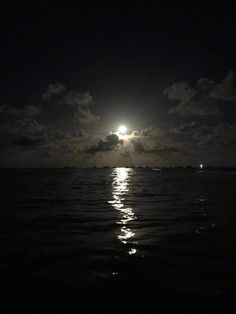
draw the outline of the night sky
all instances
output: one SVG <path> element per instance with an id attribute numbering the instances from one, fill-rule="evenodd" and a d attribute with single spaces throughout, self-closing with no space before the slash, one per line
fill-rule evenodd
<path id="1" fill-rule="evenodd" d="M 236 166 L 236 85 L 235 81 L 236 45 L 235 27 L 236 3 L 232 1 L 210 1 L 173 2 L 167 1 L 89 1 L 52 5 L 48 2 L 38 1 L 20 1 L 1 4 L 0 11 L 1 30 L 0 113 L 0 167 L 56 167 L 73 166 L 78 167 L 105 166 L 186 166 L 202 164 L 212 166 Z M 121 137 L 116 131 L 121 124 L 128 128 L 127 134 Z"/>

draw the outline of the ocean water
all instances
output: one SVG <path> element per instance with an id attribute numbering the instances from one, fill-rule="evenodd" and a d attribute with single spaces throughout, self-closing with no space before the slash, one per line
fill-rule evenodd
<path id="1" fill-rule="evenodd" d="M 235 313 L 236 270 L 236 173 L 223 171 L 170 170 L 119 168 L 107 169 L 9 169 L 0 171 L 0 255 L 1 287 L 4 292 L 1 296 L 1 313 L 20 311 L 35 313 L 177 313 L 203 313 L 211 311 L 215 313 Z"/>

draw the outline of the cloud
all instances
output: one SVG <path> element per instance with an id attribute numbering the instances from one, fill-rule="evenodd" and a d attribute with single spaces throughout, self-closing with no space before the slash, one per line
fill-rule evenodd
<path id="1" fill-rule="evenodd" d="M 90 154 L 94 154 L 102 152 L 107 152 L 111 151 L 116 148 L 119 144 L 123 145 L 123 141 L 119 139 L 119 138 L 116 134 L 112 133 L 114 134 L 110 134 L 104 139 L 106 140 L 99 140 L 99 142 L 97 144 L 93 145 L 85 150 L 86 153 Z"/>
<path id="2" fill-rule="evenodd" d="M 206 119 L 209 114 L 220 114 L 223 107 L 236 101 L 235 94 L 235 81 L 233 72 L 229 72 L 222 82 L 216 82 L 205 79 L 200 79 L 194 85 L 186 82 L 175 83 L 165 91 L 165 95 L 175 102 L 171 111 L 186 116 L 181 118 L 179 126 L 175 126 L 164 129 L 156 127 L 150 127 L 140 130 L 136 130 L 122 140 L 114 133 L 103 136 L 96 133 L 103 128 L 93 127 L 101 119 L 91 109 L 90 105 L 94 101 L 88 92 L 82 93 L 70 90 L 60 83 L 50 84 L 42 96 L 41 105 L 32 105 L 18 106 L 4 105 L 0 106 L 0 131 L 1 155 L 3 159 L 3 164 L 7 164 L 9 159 L 14 166 L 19 159 L 27 166 L 37 165 L 56 166 L 73 165 L 77 166 L 106 165 L 178 165 L 194 164 L 194 161 L 204 160 L 217 160 L 218 156 L 226 154 L 232 161 L 235 155 L 236 131 L 236 126 L 227 122 L 219 123 L 217 118 Z M 199 116 L 207 116 L 203 119 L 199 119 Z M 223 118 L 226 120 L 228 111 Z"/>
<path id="3" fill-rule="evenodd" d="M 124 152 L 121 152 L 120 156 L 124 158 L 130 158 L 134 153 L 130 151 L 125 150 Z"/>
<path id="4" fill-rule="evenodd" d="M 57 84 L 50 84 L 47 89 L 46 89 L 42 95 L 42 99 L 51 103 L 68 105 L 71 106 L 79 106 L 83 107 L 91 105 L 93 101 L 93 99 L 89 92 L 83 92 L 85 93 L 77 92 L 72 90 L 68 90 L 66 86 L 60 83 L 55 83 Z"/>
<path id="5" fill-rule="evenodd" d="M 169 132 L 172 133 L 178 134 L 191 132 L 192 130 L 196 129 L 199 125 L 200 124 L 195 121 L 190 121 L 192 122 L 182 124 L 178 127 L 173 127 L 169 129 Z"/>
<path id="6" fill-rule="evenodd" d="M 23 134 L 21 135 L 15 139 L 12 140 L 12 143 L 17 146 L 20 146 L 28 148 L 35 148 L 35 147 L 46 143 L 46 138 L 42 136 L 37 136 L 31 135 Z"/>
<path id="7" fill-rule="evenodd" d="M 140 153 L 145 153 L 146 149 L 145 151 L 144 144 L 138 139 L 134 139 L 130 142 L 132 142 L 135 152 Z"/>
<path id="8" fill-rule="evenodd" d="M 71 126 L 78 127 L 78 125 L 89 126 L 98 122 L 100 117 L 96 115 L 88 108 L 93 102 L 93 98 L 89 92 L 81 92 L 70 90 L 64 85 L 60 83 L 50 84 L 46 90 L 42 95 L 44 102 L 43 108 L 45 115 L 47 112 L 48 118 L 52 120 L 56 120 L 66 123 Z"/>
<path id="9" fill-rule="evenodd" d="M 156 154 L 160 156 L 161 157 L 166 157 L 171 154 L 178 153 L 185 154 L 187 153 L 183 151 L 175 146 L 171 145 L 172 144 L 158 143 L 145 143 L 141 141 L 143 140 L 137 139 L 133 139 L 132 142 L 134 149 L 134 150 L 136 153 L 147 154 Z"/>
<path id="10" fill-rule="evenodd" d="M 198 148 L 205 149 L 207 148 L 208 153 L 214 150 L 221 150 L 221 148 L 227 146 L 233 149 L 233 145 L 236 141 L 236 125 L 228 123 L 218 123 L 208 124 L 192 121 L 188 123 L 182 124 L 178 127 L 168 129 L 170 133 L 174 135 L 177 142 L 181 142 L 181 141 L 185 140 L 185 145 L 194 149 L 193 153 L 196 153 Z"/>
<path id="11" fill-rule="evenodd" d="M 147 137 L 152 138 L 163 137 L 165 134 L 165 130 L 158 128 L 150 127 L 142 130 L 136 130 L 132 132 L 132 136 L 137 137 Z"/>
<path id="12" fill-rule="evenodd" d="M 16 126 L 22 131 L 29 133 L 35 133 L 43 131 L 45 128 L 45 126 L 37 121 L 36 119 L 32 118 L 25 118 L 25 119 L 17 121 Z"/>
<path id="13" fill-rule="evenodd" d="M 134 131 L 132 134 L 131 139 L 131 143 L 133 146 L 135 152 L 140 153 L 152 154 L 156 154 L 158 150 L 159 150 L 161 145 L 166 145 L 170 143 L 170 139 L 167 134 L 165 130 L 158 128 L 151 127 L 142 130 Z"/>
<path id="14" fill-rule="evenodd" d="M 134 153 L 150 155 L 155 155 L 162 158 L 171 159 L 172 155 L 181 154 L 186 154 L 185 147 L 187 146 L 182 143 L 174 140 L 171 136 L 171 132 L 158 128 L 151 127 L 149 128 L 133 132 L 130 142 L 133 147 Z"/>
<path id="15" fill-rule="evenodd" d="M 0 108 L 0 117 L 11 117 L 13 118 L 18 116 L 31 117 L 35 117 L 40 115 L 41 114 L 41 110 L 40 106 L 29 105 L 22 107 L 17 107 L 9 105 L 1 105 Z"/>
<path id="16" fill-rule="evenodd" d="M 87 106 L 91 104 L 92 104 L 93 99 L 89 92 L 82 93 L 70 91 L 65 95 L 65 103 L 69 105 L 72 105 Z"/>
<path id="17" fill-rule="evenodd" d="M 208 125 L 199 126 L 198 128 L 193 131 L 193 137 L 197 142 L 198 147 L 207 148 L 208 150 L 215 149 L 220 149 L 227 146 L 233 148 L 236 142 L 236 125 L 231 124 L 227 123 L 220 123 L 220 124 L 212 126 Z"/>
<path id="18" fill-rule="evenodd" d="M 176 101 L 177 104 L 170 109 L 168 113 L 177 113 L 183 115 L 194 115 L 198 116 L 217 115 L 221 114 L 223 108 L 229 101 L 234 102 L 236 101 L 236 90 L 235 77 L 234 72 L 229 72 L 223 80 L 222 82 L 218 83 L 205 78 L 198 80 L 196 84 L 192 86 L 189 83 L 185 82 L 174 83 L 173 85 L 165 89 L 163 93 L 168 99 Z"/>
<path id="19" fill-rule="evenodd" d="M 101 118 L 95 115 L 88 109 L 83 109 L 85 108 L 78 107 L 75 113 L 74 114 L 74 118 L 75 122 L 79 122 L 77 123 L 85 125 L 86 123 L 87 125 L 90 124 L 97 123 L 99 120 Z"/>
<path id="20" fill-rule="evenodd" d="M 25 115 L 29 117 L 36 117 L 40 115 L 41 113 L 41 108 L 38 106 L 29 105 L 24 108 L 24 113 L 23 111 L 24 115 Z"/>
<path id="21" fill-rule="evenodd" d="M 6 115 L 10 116 L 14 116 L 19 114 L 19 110 L 9 105 L 1 105 L 0 108 L 0 115 L 2 115 L 6 116 Z"/>
<path id="22" fill-rule="evenodd" d="M 211 96 L 216 99 L 224 100 L 229 101 L 236 101 L 236 85 L 235 74 L 233 71 L 229 71 L 224 80 L 220 83 L 215 85 L 213 89 L 211 91 Z"/>
<path id="23" fill-rule="evenodd" d="M 47 88 L 42 95 L 42 97 L 44 100 L 48 100 L 52 99 L 57 96 L 61 95 L 65 93 L 67 89 L 64 85 L 59 83 L 54 83 L 56 84 L 50 84 Z"/>
<path id="24" fill-rule="evenodd" d="M 84 151 L 85 147 L 92 146 L 95 142 L 94 138 L 87 133 L 91 125 L 98 122 L 100 118 L 92 112 L 88 107 L 92 102 L 92 97 L 88 92 L 82 93 L 69 90 L 62 84 L 59 83 L 55 84 L 50 84 L 42 96 L 43 100 L 42 104 L 37 106 L 31 105 L 22 106 L 0 105 L 0 145 L 1 155 L 4 160 L 0 162 L 7 165 L 7 153 L 11 158 L 11 162 L 19 160 L 24 160 L 24 164 L 33 165 L 37 163 L 41 164 L 43 158 L 44 163 L 52 166 L 57 165 L 57 166 L 69 163 L 84 163 L 86 158 Z M 115 144 L 113 139 L 107 138 L 107 149 Z M 105 145 L 100 143 L 101 149 L 106 150 Z"/>

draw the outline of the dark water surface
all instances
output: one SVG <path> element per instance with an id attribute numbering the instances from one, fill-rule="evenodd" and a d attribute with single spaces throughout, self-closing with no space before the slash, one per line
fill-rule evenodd
<path id="1" fill-rule="evenodd" d="M 214 171 L 169 170 L 157 171 L 146 169 L 115 168 L 111 169 L 72 169 L 0 170 L 0 246 L 1 294 L 1 313 L 29 312 L 34 313 L 187 313 L 235 313 L 236 269 L 236 172 Z"/>

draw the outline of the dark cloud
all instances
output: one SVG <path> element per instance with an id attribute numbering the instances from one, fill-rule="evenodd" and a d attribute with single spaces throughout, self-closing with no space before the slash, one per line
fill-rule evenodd
<path id="1" fill-rule="evenodd" d="M 188 123 L 183 124 L 178 127 L 170 128 L 170 134 L 177 136 L 176 140 L 179 142 L 184 139 L 186 141 L 185 145 L 189 147 L 193 147 L 194 149 L 193 154 L 197 152 L 197 148 L 202 148 L 206 149 L 213 154 L 213 150 L 219 150 L 223 147 L 227 146 L 233 148 L 232 144 L 236 141 L 236 125 L 227 123 L 219 123 L 209 124 L 192 121 Z"/>
<path id="2" fill-rule="evenodd" d="M 36 117 L 40 115 L 41 113 L 41 107 L 37 106 L 29 105 L 25 107 L 23 113 L 25 116 L 32 117 Z"/>
<path id="3" fill-rule="evenodd" d="M 67 89 L 67 87 L 60 83 L 55 83 L 57 84 L 50 84 L 47 89 L 46 89 L 42 95 L 42 97 L 44 101 L 48 101 L 53 102 L 57 104 L 63 104 L 73 106 L 82 106 L 82 107 L 86 106 L 91 105 L 93 101 L 92 97 L 89 92 L 85 92 L 83 93 L 70 90 Z"/>
<path id="4" fill-rule="evenodd" d="M 145 143 L 140 139 L 133 139 L 132 142 L 134 149 L 134 150 L 136 153 L 147 154 L 156 154 L 160 156 L 161 157 L 166 157 L 170 154 L 177 153 L 185 154 L 187 153 L 183 151 L 175 146 L 169 144 L 161 143 L 151 143 L 145 142 Z"/>
<path id="5" fill-rule="evenodd" d="M 165 95 L 171 100 L 176 101 L 176 105 L 170 109 L 169 113 L 178 113 L 182 115 L 194 115 L 198 116 L 217 115 L 221 114 L 223 107 L 227 105 L 228 102 L 236 102 L 236 90 L 235 77 L 233 72 L 229 72 L 223 81 L 219 83 L 209 80 L 205 78 L 200 79 L 195 85 L 191 86 L 189 83 L 185 82 L 174 83 L 173 85 L 165 89 L 163 93 Z"/>
<path id="6" fill-rule="evenodd" d="M 235 159 L 236 128 L 235 124 L 225 121 L 221 123 L 219 119 L 224 117 L 219 115 L 221 109 L 228 104 L 233 106 L 235 99 L 235 88 L 234 75 L 231 71 L 222 82 L 216 83 L 207 79 L 202 79 L 193 85 L 183 82 L 174 84 L 164 92 L 168 97 L 176 102 L 171 112 L 177 112 L 183 115 L 176 120 L 173 116 L 173 126 L 169 125 L 164 128 L 156 127 L 148 127 L 133 131 L 122 140 L 114 132 L 104 137 L 102 133 L 102 126 L 98 123 L 101 119 L 91 109 L 92 98 L 89 93 L 81 93 L 70 90 L 60 83 L 49 85 L 42 97 L 41 104 L 20 106 L 0 105 L 0 136 L 2 164 L 6 165 L 9 159 L 12 165 L 20 159 L 25 166 L 41 164 L 48 166 L 78 165 L 82 166 L 101 165 L 165 165 L 191 164 L 200 160 L 212 160 L 217 163 L 218 158 L 222 160 L 224 153 L 230 156 L 231 160 Z M 189 118 L 189 114 L 197 116 Z M 210 116 L 214 111 L 215 117 Z"/>
<path id="7" fill-rule="evenodd" d="M 123 141 L 119 139 L 119 137 L 115 134 L 110 134 L 104 139 L 106 140 L 98 140 L 100 141 L 96 144 L 84 150 L 86 151 L 84 152 L 91 154 L 95 154 L 101 152 L 106 152 L 111 151 L 116 148 L 119 144 L 123 144 Z"/>
<path id="8" fill-rule="evenodd" d="M 78 129 L 72 133 L 75 135 L 73 136 L 77 137 L 84 138 L 88 137 L 88 133 L 83 129 Z"/>
<path id="9" fill-rule="evenodd" d="M 5 121 L 0 127 L 0 135 L 3 134 L 6 136 L 9 135 L 16 134 L 16 135 L 24 133 L 30 134 L 39 133 L 49 127 L 44 125 L 38 122 L 36 119 L 32 118 L 25 118 L 23 119 L 19 119 L 12 121 Z"/>
<path id="10" fill-rule="evenodd" d="M 45 113 L 53 120 L 64 121 L 63 123 L 71 126 L 71 128 L 74 123 L 74 127 L 78 127 L 78 125 L 85 125 L 88 127 L 98 122 L 100 117 L 95 114 L 88 108 L 93 102 L 92 97 L 89 92 L 83 92 L 85 93 L 70 90 L 64 85 L 60 83 L 55 84 L 50 84 L 46 90 L 42 95 L 44 102 L 43 108 Z"/>
<path id="11" fill-rule="evenodd" d="M 15 139 L 12 140 L 12 143 L 17 146 L 20 146 L 28 148 L 34 148 L 37 146 L 38 146 L 42 145 L 46 143 L 46 138 L 42 136 L 36 136 L 23 134 L 21 135 Z"/>
<path id="12" fill-rule="evenodd" d="M 124 158 L 130 158 L 134 153 L 130 151 L 125 150 L 124 152 L 121 152 L 120 156 Z"/>
<path id="13" fill-rule="evenodd" d="M 34 133 L 43 131 L 45 127 L 43 124 L 39 123 L 36 119 L 30 118 L 26 118 L 22 120 L 18 120 L 18 125 L 22 131 L 30 133 Z"/>
<path id="14" fill-rule="evenodd" d="M 10 117 L 15 117 L 19 116 L 30 117 L 36 117 L 40 115 L 41 114 L 41 110 L 40 106 L 36 106 L 30 105 L 22 107 L 17 107 L 9 105 L 1 105 L 0 108 L 0 117 L 5 117 L 3 118 Z"/>
<path id="15" fill-rule="evenodd" d="M 43 99 L 48 100 L 49 100 L 59 95 L 61 95 L 65 93 L 67 89 L 64 85 L 59 83 L 54 83 L 56 84 L 50 84 L 47 89 L 43 92 L 42 97 Z"/>
<path id="16" fill-rule="evenodd" d="M 82 93 L 70 91 L 65 95 L 65 101 L 68 105 L 72 105 L 87 106 L 91 104 L 92 104 L 92 97 L 89 92 Z"/>
<path id="17" fill-rule="evenodd" d="M 220 124 L 212 126 L 208 125 L 204 125 L 200 127 L 199 127 L 193 131 L 193 137 L 197 142 L 197 146 L 207 148 L 208 150 L 215 149 L 220 149 L 227 146 L 232 148 L 235 143 L 236 139 L 236 125 L 234 125 L 226 123 L 220 123 Z"/>
<path id="18" fill-rule="evenodd" d="M 175 133 L 177 134 L 181 133 L 185 133 L 190 132 L 195 129 L 199 126 L 199 125 L 200 124 L 195 121 L 191 121 L 188 123 L 181 124 L 179 127 L 173 127 L 169 129 L 170 134 L 171 133 Z"/>
<path id="19" fill-rule="evenodd" d="M 133 139 L 132 142 L 135 152 L 139 153 L 143 153 L 147 151 L 146 149 L 145 151 L 144 145 L 141 141 L 140 139 Z"/>
<path id="20" fill-rule="evenodd" d="M 0 108 L 0 115 L 5 115 L 14 116 L 19 114 L 19 110 L 9 105 L 1 105 Z"/>
<path id="21" fill-rule="evenodd" d="M 132 133 L 133 138 L 131 139 L 131 143 L 133 147 L 134 152 L 140 154 L 156 155 L 160 155 L 161 153 L 161 146 L 168 145 L 169 145 L 170 141 L 168 137 L 168 135 L 165 130 L 158 128 L 157 128 L 152 127 L 141 130 L 135 131 Z"/>
<path id="22" fill-rule="evenodd" d="M 161 137 L 165 135 L 165 130 L 159 128 L 149 127 L 150 128 L 146 128 L 141 130 L 136 130 L 132 132 L 133 136 L 138 137 L 147 137 L 152 138 Z"/>
<path id="23" fill-rule="evenodd" d="M 80 124 L 87 125 L 97 123 L 99 121 L 100 117 L 97 116 L 92 113 L 89 109 L 85 108 L 78 107 L 75 113 L 74 114 L 75 122 L 79 123 Z"/>
<path id="24" fill-rule="evenodd" d="M 80 156 L 85 146 L 92 146 L 94 142 L 94 138 L 89 136 L 88 131 L 89 127 L 98 121 L 99 117 L 94 114 L 86 106 L 92 103 L 92 98 L 89 93 L 80 93 L 68 90 L 64 85 L 59 83 L 50 85 L 42 96 L 43 100 L 42 105 L 34 106 L 35 105 L 18 106 L 4 105 L 0 106 L 0 145 L 3 159 L 6 159 L 7 154 L 11 155 L 11 163 L 15 159 L 17 164 L 17 159 L 24 160 L 25 164 L 33 165 L 38 162 L 41 163 L 41 158 L 43 158 L 46 166 L 46 161 L 53 167 L 53 162 L 57 165 L 63 165 L 63 163 L 79 162 L 82 157 Z M 111 138 L 108 138 L 108 146 L 111 147 L 113 143 Z M 1 162 L 6 165 L 6 160 Z M 27 154 L 27 159 L 24 155 Z M 60 161 L 57 157 L 60 156 Z"/>
<path id="25" fill-rule="evenodd" d="M 215 84 L 211 90 L 211 96 L 216 99 L 224 100 L 229 101 L 236 101 L 236 85 L 235 74 L 233 71 L 229 71 L 224 80 L 220 83 L 219 84 Z"/>

